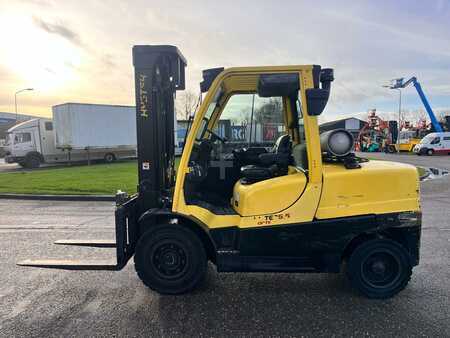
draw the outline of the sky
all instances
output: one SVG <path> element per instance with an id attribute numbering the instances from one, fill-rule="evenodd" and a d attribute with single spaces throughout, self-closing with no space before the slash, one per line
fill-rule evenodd
<path id="1" fill-rule="evenodd" d="M 298 1 L 164 1 L 140 0 L 134 1 L 0 0 L 0 111 L 14 111 L 14 94 L 17 90 L 32 87 L 34 91 L 26 91 L 17 95 L 19 112 L 38 116 L 51 116 L 51 106 L 67 102 L 77 102 L 134 105 L 134 87 L 131 49 L 134 44 L 175 44 L 188 59 L 187 78 L 188 89 L 198 94 L 202 69 L 220 66 L 282 65 L 289 64 L 317 64 L 335 69 L 335 79 L 330 100 L 323 114 L 325 120 L 353 115 L 358 116 L 373 108 L 383 113 L 398 111 L 398 92 L 381 87 L 393 78 L 417 76 L 435 111 L 450 111 L 450 2 L 446 0 L 412 1 L 399 0 L 395 1 Z M 407 110 L 421 109 L 422 105 L 413 87 L 403 89 L 403 107 Z"/>

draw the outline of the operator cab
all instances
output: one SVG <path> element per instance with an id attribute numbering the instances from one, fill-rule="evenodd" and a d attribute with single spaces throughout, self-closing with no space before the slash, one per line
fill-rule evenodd
<path id="1" fill-rule="evenodd" d="M 250 208 L 253 198 L 274 198 L 269 194 L 277 192 L 268 186 L 278 187 L 295 184 L 287 195 L 280 196 L 283 201 L 273 203 L 274 211 L 281 210 L 300 196 L 307 182 L 308 163 L 299 92 L 299 77 L 297 72 L 281 74 L 238 75 L 225 78 L 211 99 L 196 135 L 189 160 L 189 170 L 183 187 L 186 204 L 201 206 L 215 214 L 238 214 L 242 216 L 258 212 Z M 204 70 L 204 81 L 201 86 L 203 90 L 208 90 L 214 78 Z M 243 200 L 243 196 L 254 196 Z"/>

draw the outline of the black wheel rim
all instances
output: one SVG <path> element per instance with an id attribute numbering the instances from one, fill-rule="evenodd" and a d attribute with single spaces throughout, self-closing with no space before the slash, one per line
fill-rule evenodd
<path id="1" fill-rule="evenodd" d="M 402 269 L 401 270 L 401 265 L 397 257 L 393 254 L 389 252 L 376 252 L 367 256 L 361 267 L 361 276 L 365 283 L 374 288 L 389 288 L 396 284 L 400 277 Z"/>
<path id="2" fill-rule="evenodd" d="M 165 240 L 154 247 L 151 253 L 151 261 L 156 273 L 157 273 L 160 278 L 169 279 L 177 279 L 181 277 L 186 273 L 188 265 L 188 257 L 182 244 L 171 240 Z"/>

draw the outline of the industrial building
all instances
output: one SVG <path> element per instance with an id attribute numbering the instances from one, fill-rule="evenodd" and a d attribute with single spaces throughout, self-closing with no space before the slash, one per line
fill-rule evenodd
<path id="1" fill-rule="evenodd" d="M 328 122 L 324 123 L 322 123 L 319 127 L 321 133 L 327 131 L 337 129 L 345 129 L 351 133 L 355 138 L 356 139 L 360 131 L 364 126 L 367 122 L 354 117 L 350 117 L 350 118 L 341 119 Z"/>
<path id="2" fill-rule="evenodd" d="M 18 114 L 6 112 L 0 112 L 0 140 L 5 138 L 5 134 L 8 129 L 18 122 L 22 122 L 33 118 L 36 118 L 36 116 L 26 115 L 22 114 Z"/>

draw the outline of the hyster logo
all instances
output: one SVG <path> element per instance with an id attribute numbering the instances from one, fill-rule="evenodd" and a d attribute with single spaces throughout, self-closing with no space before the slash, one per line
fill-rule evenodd
<path id="1" fill-rule="evenodd" d="M 147 75 L 141 74 L 139 76 L 139 87 L 140 105 L 139 110 L 140 108 L 140 113 L 141 117 L 148 118 L 148 112 L 147 108 L 148 104 L 148 99 L 147 92 L 145 89 L 145 80 L 147 77 Z"/>

